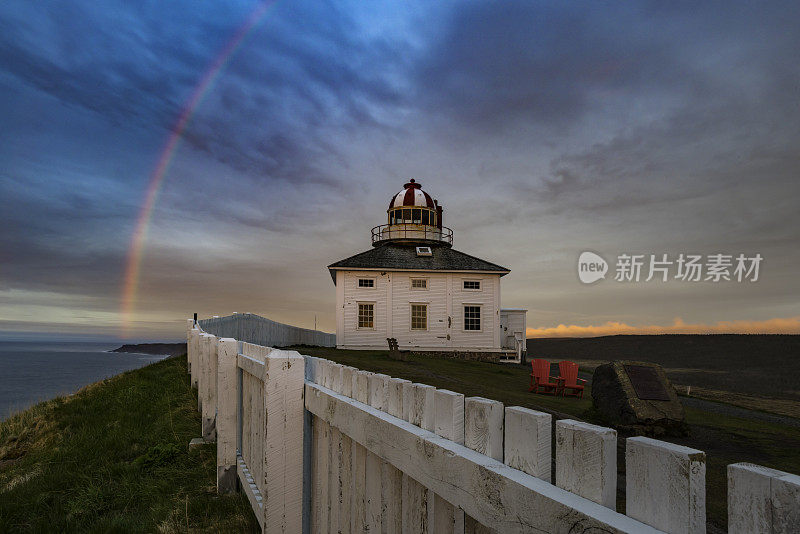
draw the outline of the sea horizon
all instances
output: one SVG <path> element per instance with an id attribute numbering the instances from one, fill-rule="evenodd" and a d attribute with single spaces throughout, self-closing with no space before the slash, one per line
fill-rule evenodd
<path id="1" fill-rule="evenodd" d="M 169 355 L 157 355 L 138 353 L 120 353 L 112 351 L 121 345 L 137 342 L 113 340 L 94 341 L 78 340 L 0 340 L 0 422 L 39 403 L 61 396 L 74 394 L 81 388 L 109 377 L 165 359 Z"/>

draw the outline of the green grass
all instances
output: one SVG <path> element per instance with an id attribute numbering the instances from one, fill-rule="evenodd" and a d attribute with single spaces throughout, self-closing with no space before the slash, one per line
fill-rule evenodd
<path id="1" fill-rule="evenodd" d="M 722 528 L 727 524 L 727 464 L 741 462 L 749 462 L 793 473 L 800 473 L 800 428 L 777 424 L 721 415 L 690 408 L 686 408 L 687 418 L 691 431 L 690 437 L 671 441 L 702 450 L 707 453 L 706 476 L 707 510 L 708 517 Z"/>
<path id="2" fill-rule="evenodd" d="M 201 427 L 195 394 L 189 385 L 185 357 L 171 358 L 92 385 L 74 395 L 45 402 L 0 423 L 0 532 L 127 532 L 258 531 L 258 526 L 244 495 L 217 496 L 215 484 L 215 447 L 210 445 L 188 452 L 188 441 L 198 435 Z"/>
<path id="3" fill-rule="evenodd" d="M 301 353 L 325 358 L 347 365 L 456 391 L 469 396 L 481 396 L 503 402 L 507 406 L 517 405 L 554 413 L 556 418 L 573 417 L 603 425 L 591 408 L 591 388 L 587 387 L 583 399 L 555 397 L 528 393 L 529 366 L 503 365 L 469 361 L 412 357 L 406 363 L 389 359 L 387 351 L 354 351 L 306 347 L 295 347 Z M 663 438 L 664 440 L 699 449 L 707 453 L 706 479 L 707 518 L 714 527 L 724 530 L 727 524 L 727 465 L 731 463 L 750 462 L 794 473 L 800 473 L 800 428 L 734 417 L 688 408 L 686 412 L 691 436 L 684 438 Z M 620 476 L 624 476 L 624 440 L 620 438 L 618 462 Z M 618 495 L 618 510 L 624 511 L 624 491 Z"/>
<path id="4" fill-rule="evenodd" d="M 535 395 L 528 392 L 530 370 L 526 366 L 506 364 L 501 365 L 475 361 L 432 358 L 412 355 L 408 361 L 398 361 L 389 359 L 387 351 L 356 351 L 302 346 L 288 348 L 304 354 L 321 357 L 369 371 L 384 373 L 388 375 L 459 392 L 469 396 L 480 396 L 500 401 L 509 406 L 514 405 L 547 410 L 559 414 L 591 418 L 591 403 L 590 390 L 586 391 L 582 399 L 570 397 L 565 398 L 546 395 Z"/>

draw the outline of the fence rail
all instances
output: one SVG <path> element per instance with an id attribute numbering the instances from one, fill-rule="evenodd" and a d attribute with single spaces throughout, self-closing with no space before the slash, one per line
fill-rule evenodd
<path id="1" fill-rule="evenodd" d="M 456 533 L 512 532 L 705 533 L 705 456 L 704 452 L 648 438 L 626 439 L 626 514 L 616 512 L 617 462 L 617 431 L 572 420 L 560 420 L 555 423 L 555 451 L 551 451 L 551 415 L 520 407 L 504 407 L 502 403 L 357 369 L 318 358 L 207 334 L 190 321 L 187 336 L 191 377 L 198 388 L 204 435 L 217 439 L 218 491 L 244 489 L 264 532 L 317 532 Z M 800 477 L 750 464 L 729 465 L 729 532 L 796 533 L 800 527 Z M 555 456 L 555 484 L 551 484 L 552 452 Z"/>

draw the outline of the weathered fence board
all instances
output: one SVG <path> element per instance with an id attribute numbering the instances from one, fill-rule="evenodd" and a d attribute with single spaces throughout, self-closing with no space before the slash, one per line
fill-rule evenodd
<path id="1" fill-rule="evenodd" d="M 551 415 L 522 407 L 516 406 L 505 408 L 505 444 L 504 459 L 506 464 L 545 481 L 551 482 Z"/>
<path id="2" fill-rule="evenodd" d="M 435 416 L 434 421 L 435 434 L 458 444 L 464 444 L 464 395 L 443 389 L 435 390 L 434 403 Z M 464 532 L 465 526 L 465 518 L 463 510 L 448 502 L 439 495 L 434 495 L 434 532 L 446 534 L 460 534 Z"/>
<path id="3" fill-rule="evenodd" d="M 237 421 L 237 368 L 238 342 L 231 338 L 223 338 L 219 340 L 218 357 L 217 382 L 218 386 L 216 427 L 217 431 L 217 487 L 219 493 L 227 493 L 236 491 L 236 455 L 238 426 Z"/>
<path id="4" fill-rule="evenodd" d="M 729 534 L 788 534 L 800 531 L 800 476 L 773 469 L 747 463 L 737 463 L 728 466 L 728 522 Z"/>
<path id="5" fill-rule="evenodd" d="M 465 445 L 471 449 L 502 462 L 503 458 L 503 403 L 479 397 L 470 397 L 465 399 Z M 481 524 L 477 518 L 467 515 L 465 519 L 465 533 L 470 534 L 487 534 L 493 532 L 488 526 Z"/>
<path id="6" fill-rule="evenodd" d="M 264 473 L 265 514 L 264 529 L 269 532 L 300 532 L 302 528 L 303 435 L 304 391 L 304 378 L 303 357 L 296 352 L 275 350 L 265 355 L 265 376 L 262 415 L 266 422 L 262 469 Z"/>
<path id="7" fill-rule="evenodd" d="M 626 514 L 652 526 L 673 534 L 706 533 L 705 485 L 705 452 L 644 437 L 626 439 Z"/>
<path id="8" fill-rule="evenodd" d="M 556 422 L 556 485 L 562 488 L 614 510 L 616 509 L 617 465 L 617 451 L 616 446 L 617 432 L 611 429 L 573 420 L 561 420 Z"/>

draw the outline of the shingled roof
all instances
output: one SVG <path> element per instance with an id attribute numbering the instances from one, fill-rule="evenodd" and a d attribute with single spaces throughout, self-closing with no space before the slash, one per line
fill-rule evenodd
<path id="1" fill-rule="evenodd" d="M 411 270 L 428 271 L 470 271 L 495 272 L 504 275 L 510 273 L 509 269 L 464 253 L 445 246 L 432 246 L 432 256 L 417 256 L 415 245 L 387 243 L 331 264 L 328 268 L 335 284 L 335 270 L 360 269 Z"/>

